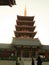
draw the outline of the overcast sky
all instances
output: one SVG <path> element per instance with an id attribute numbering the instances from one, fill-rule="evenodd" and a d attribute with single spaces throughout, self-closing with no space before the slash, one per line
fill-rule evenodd
<path id="1" fill-rule="evenodd" d="M 13 6 L 14 7 L 4 6 L 0 6 L 0 43 L 11 43 L 12 41 L 12 37 L 14 36 L 14 32 L 15 28 L 16 20 L 17 15 L 24 15 L 24 8 L 26 4 L 27 13 L 27 16 L 35 16 L 34 21 L 35 19 L 35 23 L 36 29 L 34 30 L 38 32 L 37 33 L 35 37 L 40 38 L 38 39 L 42 42 L 40 43 L 47 45 L 48 44 L 49 46 L 49 0 L 16 0 L 16 4 L 18 4 Z"/>

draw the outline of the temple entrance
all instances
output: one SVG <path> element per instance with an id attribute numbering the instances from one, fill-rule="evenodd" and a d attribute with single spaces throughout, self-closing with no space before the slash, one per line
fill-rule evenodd
<path id="1" fill-rule="evenodd" d="M 29 49 L 27 48 L 25 48 L 23 53 L 23 57 L 29 57 Z"/>
<path id="2" fill-rule="evenodd" d="M 21 57 L 21 48 L 17 48 L 17 57 Z"/>
<path id="3" fill-rule="evenodd" d="M 16 53 L 17 57 L 36 57 L 36 48 L 20 48 L 22 47 L 16 49 L 17 53 L 17 55 Z"/>

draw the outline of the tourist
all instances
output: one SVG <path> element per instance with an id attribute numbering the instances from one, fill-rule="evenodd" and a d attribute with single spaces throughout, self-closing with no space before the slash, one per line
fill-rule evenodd
<path id="1" fill-rule="evenodd" d="M 40 56 L 38 56 L 37 59 L 37 65 L 42 65 L 42 61 Z"/>
<path id="2" fill-rule="evenodd" d="M 16 58 L 16 65 L 19 65 L 18 60 L 18 58 Z"/>
<path id="3" fill-rule="evenodd" d="M 19 57 L 19 63 L 18 61 L 19 65 L 24 65 L 23 58 L 21 57 Z"/>
<path id="4" fill-rule="evenodd" d="M 32 58 L 32 65 L 35 65 L 34 62 L 33 56 Z"/>

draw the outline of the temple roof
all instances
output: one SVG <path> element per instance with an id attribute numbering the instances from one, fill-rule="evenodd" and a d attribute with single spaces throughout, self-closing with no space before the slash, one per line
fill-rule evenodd
<path id="1" fill-rule="evenodd" d="M 42 47 L 41 48 L 45 50 L 49 50 L 49 45 L 42 45 Z"/>
<path id="2" fill-rule="evenodd" d="M 0 49 L 3 49 L 1 48 L 6 49 L 10 48 L 10 44 L 6 44 L 8 43 L 4 44 L 6 43 L 0 43 Z"/>
<path id="3" fill-rule="evenodd" d="M 18 38 L 14 38 L 13 36 L 13 41 L 11 42 L 15 45 L 26 45 L 30 46 L 34 45 L 37 46 L 41 45 L 41 43 L 38 38 L 32 39 L 28 39 L 24 38 L 26 39 Z"/>

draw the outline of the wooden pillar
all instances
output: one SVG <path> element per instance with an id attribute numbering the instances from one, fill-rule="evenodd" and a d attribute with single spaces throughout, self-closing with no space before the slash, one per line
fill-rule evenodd
<path id="1" fill-rule="evenodd" d="M 22 46 L 21 49 L 21 57 L 23 57 L 23 51 L 24 51 Z"/>
<path id="2" fill-rule="evenodd" d="M 17 50 L 15 50 L 15 56 L 17 56 Z"/>
<path id="3" fill-rule="evenodd" d="M 29 51 L 29 57 L 32 57 L 32 46 Z"/>

